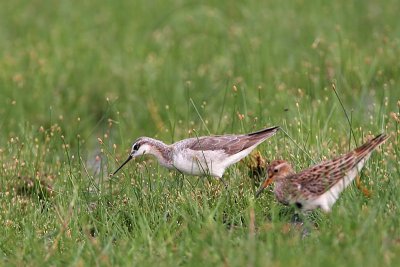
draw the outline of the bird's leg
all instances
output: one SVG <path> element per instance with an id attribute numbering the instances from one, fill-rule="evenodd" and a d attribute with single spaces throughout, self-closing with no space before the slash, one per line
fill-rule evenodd
<path id="1" fill-rule="evenodd" d="M 304 239 L 310 236 L 311 232 L 311 228 L 307 225 L 306 226 L 302 228 L 301 237 L 303 239 Z"/>
<path id="2" fill-rule="evenodd" d="M 291 218 L 291 222 L 290 222 L 295 228 L 300 229 L 301 229 L 301 238 L 303 239 L 309 236 L 311 232 L 311 227 L 312 229 L 310 222 L 307 217 L 307 214 L 304 212 L 298 213 L 300 212 L 295 211 Z"/>
<path id="3" fill-rule="evenodd" d="M 177 168 L 174 166 L 173 166 L 175 170 L 179 172 L 182 176 L 182 180 L 180 188 L 182 191 L 184 180 L 185 182 L 185 174 Z M 186 179 L 186 180 L 192 187 L 193 189 L 193 185 L 190 183 L 189 179 Z"/>
<path id="4" fill-rule="evenodd" d="M 182 173 L 181 172 L 182 176 L 181 175 L 182 179 L 180 179 L 179 184 L 180 189 L 181 191 L 183 189 L 183 185 L 185 180 L 185 175 Z"/>
<path id="5" fill-rule="evenodd" d="M 195 185 L 192 184 L 190 180 L 191 179 L 186 179 L 186 180 L 192 189 L 193 190 L 197 187 L 198 181 L 197 182 Z"/>
<path id="6" fill-rule="evenodd" d="M 297 211 L 292 215 L 291 219 L 291 223 L 295 225 L 299 225 L 297 224 L 302 225 L 303 223 L 303 221 L 299 213 Z"/>
<path id="7" fill-rule="evenodd" d="M 225 181 L 222 176 L 220 177 L 219 178 L 219 179 L 222 183 L 224 185 L 225 189 L 228 189 L 227 183 Z"/>

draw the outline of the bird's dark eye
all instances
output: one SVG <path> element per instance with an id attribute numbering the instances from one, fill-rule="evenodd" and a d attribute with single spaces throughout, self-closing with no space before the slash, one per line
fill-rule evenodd
<path id="1" fill-rule="evenodd" d="M 274 173 L 278 173 L 278 169 L 274 169 Z"/>
<path id="2" fill-rule="evenodd" d="M 139 149 L 140 145 L 136 143 L 135 143 L 133 147 L 133 150 L 136 151 Z"/>

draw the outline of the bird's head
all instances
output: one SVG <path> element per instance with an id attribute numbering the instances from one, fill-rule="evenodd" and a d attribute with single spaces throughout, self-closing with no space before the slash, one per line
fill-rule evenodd
<path id="1" fill-rule="evenodd" d="M 132 159 L 136 157 L 141 156 L 145 154 L 147 154 L 153 149 L 151 145 L 151 139 L 147 137 L 139 137 L 133 144 L 130 153 L 128 157 L 121 165 L 117 170 L 112 173 L 112 176 L 116 174 L 120 169 Z"/>
<path id="2" fill-rule="evenodd" d="M 293 169 L 289 163 L 283 160 L 274 160 L 267 168 L 267 176 L 266 178 L 259 188 L 256 193 L 256 196 L 259 196 L 262 191 L 272 183 L 279 180 L 284 179 L 289 175 L 293 173 Z"/>
<path id="3" fill-rule="evenodd" d="M 151 139 L 147 137 L 140 137 L 134 142 L 131 148 L 130 157 L 134 158 L 140 156 L 145 155 L 143 154 L 148 154 L 151 149 L 152 151 L 151 140 Z"/>

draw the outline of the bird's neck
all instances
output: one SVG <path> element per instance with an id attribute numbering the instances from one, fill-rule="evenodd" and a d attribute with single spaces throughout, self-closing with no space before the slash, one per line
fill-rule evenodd
<path id="1" fill-rule="evenodd" d="M 287 187 L 287 184 L 282 180 L 276 180 L 275 182 L 274 189 L 274 193 L 278 201 L 285 204 L 286 205 L 288 204 L 288 200 L 290 192 L 289 191 Z"/>
<path id="2" fill-rule="evenodd" d="M 173 162 L 172 155 L 172 149 L 170 145 L 167 145 L 161 141 L 154 139 L 150 139 L 149 142 L 149 147 L 150 147 L 149 151 L 146 152 L 156 157 L 159 163 L 163 166 L 168 168 L 172 168 L 173 167 L 172 162 Z"/>
<path id="3" fill-rule="evenodd" d="M 281 199 L 280 202 L 284 198 L 285 198 L 288 196 L 286 195 L 290 193 L 289 186 L 290 188 L 290 176 L 292 175 L 293 171 L 291 170 L 290 169 L 288 173 L 284 175 L 280 175 L 275 178 L 275 182 L 274 191 L 277 197 Z"/>

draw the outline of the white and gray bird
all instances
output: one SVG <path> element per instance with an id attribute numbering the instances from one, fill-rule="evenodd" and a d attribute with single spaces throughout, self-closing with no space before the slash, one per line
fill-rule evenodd
<path id="1" fill-rule="evenodd" d="M 205 136 L 185 139 L 169 145 L 155 139 L 147 137 L 140 137 L 134 143 L 128 157 L 117 170 L 111 174 L 114 175 L 127 163 L 133 158 L 147 154 L 155 156 L 160 164 L 169 169 L 175 169 L 185 174 L 198 176 L 209 175 L 218 178 L 222 178 L 226 168 L 239 161 L 246 156 L 261 143 L 273 135 L 279 130 L 279 126 L 275 126 L 247 134 L 233 135 Z"/>

